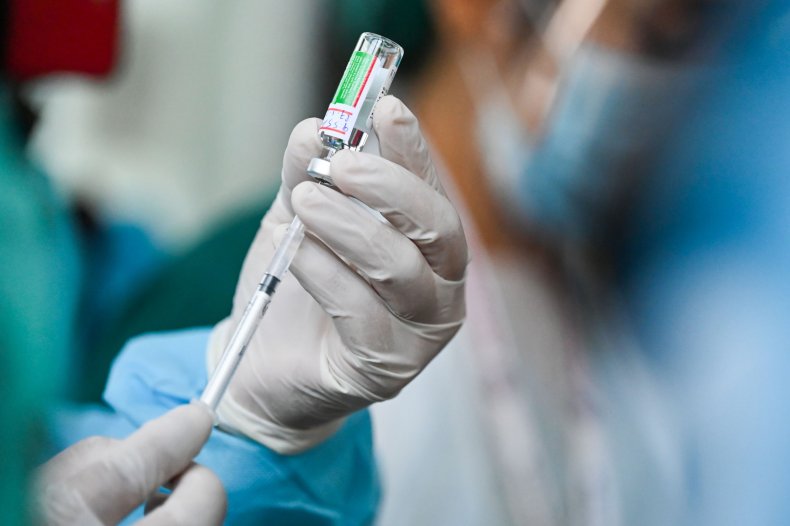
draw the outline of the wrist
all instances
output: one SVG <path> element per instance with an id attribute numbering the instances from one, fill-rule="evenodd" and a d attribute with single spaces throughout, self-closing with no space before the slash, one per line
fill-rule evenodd
<path id="1" fill-rule="evenodd" d="M 296 429 L 281 425 L 254 413 L 236 401 L 230 393 L 226 393 L 219 406 L 217 412 L 218 428 L 230 433 L 242 435 L 280 454 L 291 455 L 303 452 L 323 442 L 335 434 L 342 426 L 346 419 L 342 418 L 308 429 Z"/>

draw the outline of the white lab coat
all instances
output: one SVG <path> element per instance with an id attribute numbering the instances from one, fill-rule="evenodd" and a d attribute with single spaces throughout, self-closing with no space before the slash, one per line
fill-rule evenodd
<path id="1" fill-rule="evenodd" d="M 467 321 L 459 333 L 431 364 L 396 399 L 372 406 L 374 434 L 384 493 L 378 526 L 412 525 L 553 525 L 616 526 L 620 524 L 669 524 L 678 511 L 677 459 L 669 437 L 671 425 L 654 385 L 623 337 L 591 356 L 589 343 L 567 319 L 555 294 L 539 270 L 528 259 L 490 259 L 477 241 L 470 221 L 464 221 L 472 256 L 467 276 Z M 629 480 L 637 472 L 645 479 Z"/>
<path id="2" fill-rule="evenodd" d="M 546 286 L 535 269 L 524 261 L 499 261 L 496 267 L 477 241 L 472 224 L 467 220 L 465 226 L 472 256 L 467 276 L 467 320 L 460 332 L 419 377 L 403 390 L 396 399 L 373 406 L 374 437 L 385 496 L 378 522 L 380 526 L 401 525 L 497 525 L 518 524 L 521 517 L 511 509 L 513 496 L 507 490 L 508 482 L 497 457 L 502 444 L 493 437 L 490 405 L 493 376 L 503 372 L 481 367 L 481 361 L 509 346 L 506 354 L 512 354 L 515 339 L 528 335 L 522 344 L 544 358 L 539 366 L 564 374 L 557 362 L 563 359 L 564 329 Z M 531 494 L 524 496 L 524 502 L 533 502 L 528 518 L 534 524 L 552 524 L 549 501 L 558 497 L 547 497 L 549 483 L 542 481 L 540 458 L 545 457 L 540 441 L 534 435 L 534 415 L 523 414 L 520 407 L 504 407 L 515 401 L 507 395 L 496 402 L 500 423 L 516 414 L 519 422 L 511 422 L 512 438 L 527 435 L 530 443 L 520 443 L 518 465 L 523 471 Z M 513 334 L 511 315 L 521 319 L 519 334 Z M 520 304 L 512 308 L 506 302 L 519 297 Z M 445 186 L 452 195 L 453 191 L 445 177 Z M 502 294 L 503 289 L 511 292 L 506 300 Z"/>

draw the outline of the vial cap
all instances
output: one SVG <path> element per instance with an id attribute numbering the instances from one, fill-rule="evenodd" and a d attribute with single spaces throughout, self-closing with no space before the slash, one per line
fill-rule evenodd
<path id="1" fill-rule="evenodd" d="M 307 169 L 307 173 L 312 177 L 326 183 L 333 184 L 332 181 L 330 169 L 331 165 L 328 160 L 319 158 L 313 158 L 309 163 Z"/>

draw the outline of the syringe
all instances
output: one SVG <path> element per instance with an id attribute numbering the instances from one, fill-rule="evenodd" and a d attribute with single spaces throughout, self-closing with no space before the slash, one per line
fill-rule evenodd
<path id="1" fill-rule="evenodd" d="M 360 37 L 320 128 L 319 133 L 322 144 L 321 156 L 311 160 L 307 168 L 307 173 L 321 184 L 334 187 L 330 171 L 330 161 L 333 155 L 342 149 L 359 150 L 363 147 L 372 128 L 374 106 L 388 91 L 403 55 L 403 50 L 399 45 L 384 37 L 371 33 L 363 33 Z M 278 285 L 287 271 L 304 236 L 304 226 L 299 217 L 295 216 L 246 308 L 238 325 L 226 347 L 203 392 L 200 399 L 215 412 L 236 370 L 250 341 L 267 310 Z"/>

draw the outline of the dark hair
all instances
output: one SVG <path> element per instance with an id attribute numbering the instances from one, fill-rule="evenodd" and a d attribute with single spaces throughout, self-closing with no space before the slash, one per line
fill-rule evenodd
<path id="1" fill-rule="evenodd" d="M 0 74 L 5 81 L 7 53 L 7 49 L 10 18 L 9 0 L 0 0 Z"/>
<path id="2" fill-rule="evenodd" d="M 37 115 L 22 97 L 20 85 L 9 78 L 7 70 L 8 50 L 8 43 L 10 28 L 11 10 L 9 0 L 0 0 L 0 83 L 6 89 L 8 89 L 11 95 L 11 116 L 14 125 L 18 128 L 21 135 L 25 140 L 29 137 L 37 121 Z"/>

